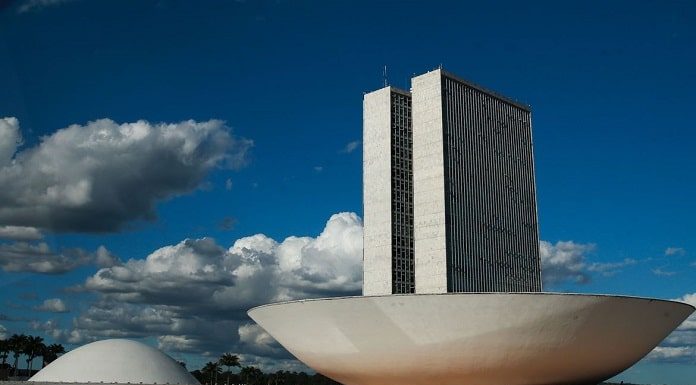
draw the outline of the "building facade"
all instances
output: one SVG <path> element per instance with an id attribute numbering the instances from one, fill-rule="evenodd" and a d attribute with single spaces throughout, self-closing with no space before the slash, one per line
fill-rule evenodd
<path id="1" fill-rule="evenodd" d="M 541 292 L 541 281 L 530 113 L 529 107 L 491 92 L 439 69 L 413 78 L 411 93 L 388 86 L 364 96 L 364 175 L 364 295 L 461 292 Z"/>
<path id="2" fill-rule="evenodd" d="M 371 294 L 402 294 L 415 292 L 415 270 L 414 247 L 412 150 L 411 96 L 408 92 L 391 87 L 387 87 L 365 95 L 364 101 L 363 180 L 363 196 L 372 198 L 364 200 L 364 224 L 368 231 L 364 233 L 364 283 L 363 292 Z"/>

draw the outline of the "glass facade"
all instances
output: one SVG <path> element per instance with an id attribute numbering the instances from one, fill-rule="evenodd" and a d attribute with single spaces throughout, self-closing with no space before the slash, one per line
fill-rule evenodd
<path id="1" fill-rule="evenodd" d="M 392 208 L 391 212 L 392 234 L 392 294 L 415 293 L 415 288 L 413 217 L 412 132 L 411 107 L 411 99 L 410 95 L 392 90 L 391 95 L 391 199 Z"/>
<path id="2" fill-rule="evenodd" d="M 528 109 L 452 77 L 442 75 L 442 97 L 444 142 L 445 176 L 447 292 L 532 292 L 541 290 L 536 203 L 530 117 Z"/>

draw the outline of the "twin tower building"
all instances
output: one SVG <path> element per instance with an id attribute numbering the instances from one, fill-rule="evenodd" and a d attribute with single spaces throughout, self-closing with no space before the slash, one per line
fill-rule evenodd
<path id="1" fill-rule="evenodd" d="M 363 295 L 378 295 L 410 293 L 485 292 L 541 292 L 541 277 L 532 139 L 529 107 L 487 90 L 444 71 L 438 69 L 413 78 L 410 92 L 388 87 L 366 94 L 363 101 L 364 268 Z"/>

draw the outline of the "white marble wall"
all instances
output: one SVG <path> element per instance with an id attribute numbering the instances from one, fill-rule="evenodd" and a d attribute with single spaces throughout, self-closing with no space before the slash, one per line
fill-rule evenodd
<path id="1" fill-rule="evenodd" d="M 363 181 L 364 239 L 363 264 L 364 268 L 363 279 L 363 295 L 383 295 L 392 293 L 392 270 L 391 253 L 392 245 L 391 200 L 391 88 L 387 87 L 364 95 L 363 106 Z"/>
<path id="2" fill-rule="evenodd" d="M 444 161 L 441 74 L 439 69 L 419 76 L 412 78 L 413 166 L 414 199 L 415 275 L 416 293 L 447 293 L 446 250 Z"/>

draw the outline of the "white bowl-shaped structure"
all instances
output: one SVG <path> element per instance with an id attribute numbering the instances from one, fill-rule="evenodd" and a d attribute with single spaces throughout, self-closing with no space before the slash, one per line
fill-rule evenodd
<path id="1" fill-rule="evenodd" d="M 282 345 L 299 359 L 317 371 L 346 385 L 522 385 L 595 384 L 623 371 L 647 354 L 695 310 L 692 306 L 678 302 L 630 297 L 593 295 L 538 293 L 488 293 L 484 294 L 437 294 L 352 297 L 287 302 L 261 306 L 252 309 L 247 313 Z"/>
<path id="2" fill-rule="evenodd" d="M 170 357 L 157 349 L 135 341 L 123 339 L 110 339 L 95 342 L 82 346 L 63 355 L 51 363 L 29 379 L 29 381 L 40 382 L 102 383 L 123 384 L 130 383 L 196 385 L 201 385 L 185 368 Z"/>

